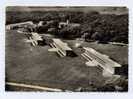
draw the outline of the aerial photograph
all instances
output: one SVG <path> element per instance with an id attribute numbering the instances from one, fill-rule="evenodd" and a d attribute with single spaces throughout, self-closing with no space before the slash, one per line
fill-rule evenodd
<path id="1" fill-rule="evenodd" d="M 128 29 L 129 17 L 128 8 L 125 6 L 7 6 L 5 14 L 5 75 L 5 91 L 12 92 L 16 91 L 19 92 L 128 92 L 128 43 L 129 45 L 128 36 Z"/>

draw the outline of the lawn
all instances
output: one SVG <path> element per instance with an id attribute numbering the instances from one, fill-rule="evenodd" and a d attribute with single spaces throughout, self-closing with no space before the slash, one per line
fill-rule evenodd
<path id="1" fill-rule="evenodd" d="M 93 82 L 94 85 L 99 86 L 103 84 L 105 79 L 103 77 L 101 72 L 102 72 L 100 68 L 96 67 L 89 67 L 85 66 L 85 60 L 78 53 L 78 57 L 67 57 L 61 58 L 53 52 L 48 52 L 49 46 L 38 46 L 34 47 L 29 44 L 31 43 L 27 43 L 26 40 L 27 39 L 25 35 L 21 33 L 21 34 L 14 30 L 11 30 L 6 32 L 6 81 L 21 82 L 21 83 L 32 84 L 57 88 L 72 90 L 79 87 L 89 87 L 89 84 Z M 105 54 L 106 54 L 115 59 L 120 63 L 124 64 L 128 62 L 128 58 L 127 60 L 128 55 L 128 51 L 127 47 L 119 47 L 111 45 L 106 45 L 91 43 L 86 43 L 86 42 L 82 45 L 91 47 Z M 73 45 L 75 41 L 73 40 L 68 40 L 70 41 L 65 41 L 68 42 L 71 46 Z M 75 50 L 76 52 L 80 52 L 81 48 Z"/>

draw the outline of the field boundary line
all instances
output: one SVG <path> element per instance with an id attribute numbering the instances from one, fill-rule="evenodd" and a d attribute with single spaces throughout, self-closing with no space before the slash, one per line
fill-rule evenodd
<path id="1" fill-rule="evenodd" d="M 63 91 L 60 89 L 52 88 L 46 87 L 35 85 L 28 84 L 20 83 L 10 82 L 6 82 L 6 85 L 15 86 L 19 87 L 23 87 L 27 88 L 36 89 L 48 91 L 61 92 Z"/>

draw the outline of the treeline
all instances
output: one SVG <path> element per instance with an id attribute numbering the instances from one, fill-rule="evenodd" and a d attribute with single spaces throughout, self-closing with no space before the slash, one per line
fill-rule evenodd
<path id="1" fill-rule="evenodd" d="M 77 17 L 80 17 L 81 18 L 84 13 L 82 12 L 73 12 L 69 11 L 71 12 L 65 11 L 59 11 L 61 12 L 55 11 L 44 11 L 46 12 L 38 11 L 30 12 L 24 11 L 26 12 L 20 11 L 21 12 L 17 11 L 7 11 L 6 14 L 6 24 L 10 24 L 15 23 L 27 21 L 39 22 L 40 20 L 43 21 L 57 20 L 60 21 L 67 21 L 65 20 L 69 18 L 69 19 L 74 22 L 78 22 L 82 21 L 81 22 L 83 21 Z"/>
<path id="2" fill-rule="evenodd" d="M 36 30 L 40 32 L 45 32 L 50 28 L 54 28 L 49 32 L 53 33 L 54 31 L 54 34 L 64 38 L 70 39 L 79 37 L 83 37 L 87 40 L 85 41 L 92 40 L 97 40 L 101 42 L 107 42 L 111 41 L 116 42 L 128 43 L 128 15 L 118 15 L 112 14 L 114 15 L 106 14 L 99 14 L 99 13 L 94 11 L 92 12 L 87 13 L 74 11 L 59 11 L 61 12 L 55 11 L 48 11 L 42 12 L 36 11 L 38 12 L 7 12 L 6 15 L 6 24 L 16 23 L 20 22 L 29 21 L 34 21 L 32 22 L 37 23 L 40 21 L 48 21 L 53 20 L 54 22 L 55 20 L 54 25 L 46 24 L 43 25 L 45 26 L 39 27 Z M 68 18 L 71 23 L 78 23 L 82 25 L 79 27 L 67 27 L 60 29 L 58 29 L 58 23 L 62 21 L 65 22 Z M 53 24 L 52 22 L 51 24 Z"/>
<path id="3" fill-rule="evenodd" d="M 128 15 L 91 15 L 93 16 L 89 16 L 85 18 L 87 20 L 85 21 L 84 22 L 84 26 L 83 24 L 82 32 L 86 32 L 88 33 L 87 38 L 97 40 L 104 42 L 111 41 L 117 42 L 128 43 Z"/>

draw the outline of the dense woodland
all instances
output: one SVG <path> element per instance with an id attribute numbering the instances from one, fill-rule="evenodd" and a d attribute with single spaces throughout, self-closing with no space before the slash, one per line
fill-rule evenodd
<path id="1" fill-rule="evenodd" d="M 34 21 L 32 22 L 37 23 L 40 21 L 44 21 L 44 25 L 40 27 L 36 27 L 35 31 L 36 30 L 39 33 L 46 33 L 50 27 L 51 28 L 52 28 L 49 33 L 51 33 L 57 36 L 67 39 L 72 39 L 85 36 L 86 41 L 91 40 L 97 40 L 97 41 L 106 43 L 110 41 L 115 42 L 129 43 L 128 42 L 128 15 L 126 14 L 122 15 L 108 14 L 101 14 L 95 11 L 86 13 L 82 12 L 73 11 L 47 11 L 43 12 L 39 11 L 27 12 L 17 12 L 13 11 L 15 12 L 7 12 L 6 15 L 6 24 L 16 23 L 20 22 L 29 21 Z M 68 19 L 69 19 L 71 23 L 78 23 L 82 25 L 78 27 L 67 27 L 60 29 L 58 27 L 59 22 L 64 22 Z M 52 19 L 52 22 L 48 24 L 45 23 L 45 21 L 51 21 Z"/>

